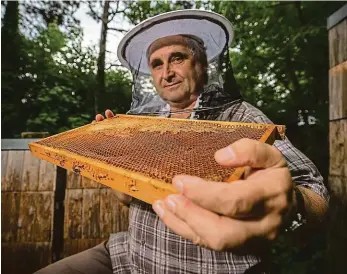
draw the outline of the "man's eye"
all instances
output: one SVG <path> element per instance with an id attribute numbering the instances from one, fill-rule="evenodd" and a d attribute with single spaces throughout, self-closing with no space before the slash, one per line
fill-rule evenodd
<path id="1" fill-rule="evenodd" d="M 172 62 L 178 64 L 176 63 L 181 63 L 183 60 L 183 58 L 178 56 L 172 58 Z"/>
<path id="2" fill-rule="evenodd" d="M 161 67 L 162 65 L 162 64 L 158 62 L 159 63 L 153 63 L 152 66 L 153 69 L 157 69 Z"/>

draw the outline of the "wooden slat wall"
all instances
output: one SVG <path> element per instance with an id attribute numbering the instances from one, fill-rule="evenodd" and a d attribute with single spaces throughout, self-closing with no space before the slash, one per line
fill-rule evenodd
<path id="1" fill-rule="evenodd" d="M 347 60 L 333 67 L 329 71 L 329 112 L 330 120 L 341 119 L 339 118 L 347 117 Z M 347 25 L 346 28 L 347 30 Z"/>
<path id="2" fill-rule="evenodd" d="M 6 163 L 3 163 L 6 165 L 6 169 L 4 169 L 4 173 L 2 177 L 1 190 L 4 191 L 21 191 L 21 181 L 23 168 L 24 158 L 25 151 L 7 151 L 7 159 Z"/>
<path id="3" fill-rule="evenodd" d="M 52 248 L 54 205 L 54 198 L 56 186 L 57 168 L 51 164 L 33 157 L 29 150 L 2 150 L 1 155 L 1 177 L 2 235 L 2 273 L 21 274 L 32 273 L 52 262 Z M 77 253 L 94 246 L 107 239 L 111 233 L 128 230 L 128 209 L 118 202 L 113 190 L 81 176 L 68 171 L 66 180 L 65 207 L 64 222 L 59 224 L 64 231 L 64 243 L 63 257 Z"/>
<path id="4" fill-rule="evenodd" d="M 53 213 L 53 206 L 55 174 L 55 168 L 52 164 L 39 160 L 31 155 L 29 151 L 21 150 L 16 151 L 2 151 L 2 179 L 1 183 L 2 213 L 2 270 L 6 273 L 32 273 L 39 268 L 51 263 L 51 245 Z M 17 263 L 20 261 L 24 262 L 24 259 L 26 263 Z"/>
<path id="5" fill-rule="evenodd" d="M 346 33 L 347 25 L 347 20 L 344 20 L 329 30 L 328 37 L 329 35 L 329 62 L 330 66 L 328 67 L 332 68 L 342 63 L 347 60 L 347 31 Z"/>
<path id="6" fill-rule="evenodd" d="M 330 181 L 330 188 L 341 191 L 347 188 L 346 183 L 347 185 L 347 18 L 346 18 L 340 22 L 329 30 L 329 58 L 330 62 L 329 77 L 329 113 L 330 123 L 329 127 L 330 131 L 329 135 L 330 145 L 330 168 L 329 175 L 331 176 Z M 347 198 L 347 193 L 333 193 L 336 194 Z M 345 185 L 336 185 L 340 182 Z"/>
<path id="7" fill-rule="evenodd" d="M 67 185 L 65 205 L 64 242 L 64 256 L 68 256 L 84 250 L 104 241 L 108 239 L 110 233 L 114 233 L 127 230 L 128 224 L 128 209 L 119 203 L 115 195 L 113 190 L 82 176 L 77 175 L 72 172 L 68 172 L 67 177 Z"/>
<path id="8" fill-rule="evenodd" d="M 330 122 L 329 127 L 330 157 L 329 184 L 331 199 L 330 197 L 328 244 L 327 253 L 329 273 L 335 274 L 346 273 L 345 260 L 347 249 L 347 243 L 345 235 L 347 227 L 347 131 L 347 11 L 346 6 L 338 12 L 346 12 L 345 17 L 335 25 L 329 29 L 329 58 L 330 62 L 329 77 L 329 114 Z M 336 13 L 330 17 L 336 17 Z"/>

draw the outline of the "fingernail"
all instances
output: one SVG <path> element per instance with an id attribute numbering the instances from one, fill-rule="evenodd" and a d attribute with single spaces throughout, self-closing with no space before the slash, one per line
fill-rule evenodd
<path id="1" fill-rule="evenodd" d="M 183 191 L 183 182 L 180 180 L 175 180 L 173 184 L 175 188 L 176 187 L 181 194 Z"/>
<path id="2" fill-rule="evenodd" d="M 167 199 L 167 203 L 170 209 L 174 211 L 176 206 L 176 204 L 174 200 L 171 196 L 168 196 Z"/>
<path id="3" fill-rule="evenodd" d="M 220 161 L 230 161 L 234 159 L 235 158 L 235 154 L 231 147 L 229 146 L 225 147 L 227 148 L 222 149 L 217 152 L 217 157 L 218 157 Z"/>
<path id="4" fill-rule="evenodd" d="M 157 214 L 160 218 L 162 218 L 164 214 L 163 202 L 161 201 L 156 201 L 153 205 L 153 209 Z"/>

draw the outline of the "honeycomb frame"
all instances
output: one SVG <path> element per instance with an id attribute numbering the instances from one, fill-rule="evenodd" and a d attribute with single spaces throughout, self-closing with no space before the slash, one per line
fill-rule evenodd
<path id="1" fill-rule="evenodd" d="M 121 115 L 116 115 L 114 118 L 106 119 L 100 122 L 93 123 L 29 143 L 29 147 L 32 154 L 41 159 L 107 186 L 113 189 L 129 195 L 145 202 L 151 204 L 158 199 L 163 199 L 170 194 L 177 193 L 177 190 L 169 183 L 139 171 L 130 170 L 124 167 L 116 166 L 94 158 L 87 157 L 78 152 L 73 152 L 72 147 L 70 150 L 52 147 L 52 144 L 56 143 L 60 140 L 69 139 L 67 137 L 78 133 L 81 138 L 91 136 L 87 134 L 103 133 L 116 130 L 118 133 L 117 137 L 127 138 L 126 130 L 130 128 L 136 128 L 142 130 L 143 124 L 158 128 L 152 131 L 159 135 L 167 130 L 170 136 L 176 132 L 192 133 L 191 128 L 203 132 L 217 132 L 221 131 L 226 132 L 243 129 L 252 130 L 264 130 L 263 134 L 256 140 L 272 145 L 275 140 L 284 135 L 285 127 L 280 125 L 232 122 L 197 120 L 168 118 L 145 116 Z M 244 172 L 247 167 L 241 167 L 233 170 L 224 182 L 229 183 L 242 178 Z M 143 131 L 148 133 L 148 129 Z"/>

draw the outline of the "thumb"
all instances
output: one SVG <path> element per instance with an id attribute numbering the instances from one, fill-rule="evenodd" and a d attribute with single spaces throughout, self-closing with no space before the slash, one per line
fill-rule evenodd
<path id="1" fill-rule="evenodd" d="M 245 138 L 239 140 L 228 146 L 220 150 L 215 153 L 215 160 L 220 164 L 224 166 L 233 167 L 241 167 L 248 166 L 252 168 L 261 168 L 282 167 L 286 166 L 286 162 L 280 151 L 271 145 L 254 140 Z"/>
<path id="2" fill-rule="evenodd" d="M 101 114 L 97 114 L 95 117 L 95 121 L 98 122 L 105 120 L 104 119 L 104 118 Z"/>
<path id="3" fill-rule="evenodd" d="M 105 112 L 105 114 L 106 118 L 110 118 L 114 117 L 114 113 L 110 110 L 108 108 Z"/>

